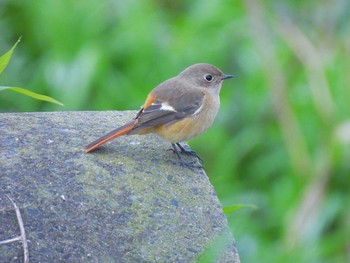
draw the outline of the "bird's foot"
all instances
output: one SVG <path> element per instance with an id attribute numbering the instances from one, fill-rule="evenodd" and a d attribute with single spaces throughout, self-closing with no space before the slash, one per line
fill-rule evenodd
<path id="1" fill-rule="evenodd" d="M 201 163 L 202 165 L 203 161 L 203 160 L 195 151 L 191 150 L 189 146 L 187 145 L 184 146 L 179 143 L 176 143 L 176 144 L 180 149 L 182 154 L 184 154 L 192 156 L 197 158 Z"/>
<path id="2" fill-rule="evenodd" d="M 177 156 L 180 161 L 180 164 L 185 167 L 191 169 L 191 170 L 195 168 L 203 168 L 202 164 L 203 162 L 202 158 L 198 156 L 196 152 L 192 151 L 188 146 L 183 146 L 179 143 L 172 143 L 172 149 L 168 149 L 171 150 L 172 150 Z M 181 154 L 184 154 L 189 155 L 195 157 L 200 161 L 200 165 L 199 166 L 197 161 L 188 162 L 185 162 L 182 157 Z M 177 146 L 180 150 L 180 153 L 179 151 L 177 148 Z"/>

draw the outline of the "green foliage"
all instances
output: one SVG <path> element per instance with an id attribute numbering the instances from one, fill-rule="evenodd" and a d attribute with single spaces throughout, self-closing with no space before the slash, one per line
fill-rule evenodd
<path id="1" fill-rule="evenodd" d="M 235 205 L 227 206 L 223 207 L 224 214 L 225 213 L 227 215 L 229 214 L 237 211 L 244 208 L 254 209 L 258 209 L 257 208 L 255 205 L 248 205 L 239 204 Z"/>
<path id="2" fill-rule="evenodd" d="M 35 99 L 49 102 L 57 104 L 63 106 L 63 104 L 54 99 L 47 96 L 36 93 L 19 87 L 10 87 L 0 86 L 0 91 L 6 90 L 10 90 L 27 96 L 31 97 Z M 10 60 L 13 52 L 17 45 L 20 41 L 20 39 L 19 39 L 10 50 L 0 57 L 0 74 L 3 72 Z"/>
<path id="3" fill-rule="evenodd" d="M 50 97 L 43 95 L 27 90 L 23 88 L 17 87 L 8 87 L 0 86 L 0 91 L 6 90 L 6 89 L 17 92 L 24 95 L 31 97 L 35 99 L 49 102 L 63 106 L 63 104 L 56 100 Z"/>
<path id="4" fill-rule="evenodd" d="M 17 45 L 20 41 L 20 38 L 13 46 L 10 50 L 0 57 L 0 75 L 3 72 L 9 62 L 13 52 Z"/>
<path id="5" fill-rule="evenodd" d="M 138 109 L 151 89 L 160 82 L 176 74 L 190 64 L 201 62 L 213 63 L 227 73 L 235 74 L 236 78 L 225 81 L 221 93 L 221 110 L 213 127 L 200 137 L 191 142 L 191 146 L 203 157 L 206 170 L 224 207 L 234 207 L 238 204 L 253 204 L 258 209 L 240 209 L 227 215 L 243 262 L 349 262 L 350 226 L 349 194 L 350 184 L 350 106 L 350 57 L 349 46 L 350 24 L 350 2 L 345 0 L 335 1 L 260 1 L 256 0 L 234 1 L 223 0 L 203 1 L 160 1 L 156 0 L 112 1 L 28 1 L 1 1 L 0 50 L 8 50 L 7 43 L 13 43 L 18 35 L 23 35 L 23 43 L 6 75 L 8 80 L 58 98 L 71 110 Z M 57 106 L 37 101 L 14 97 L 9 93 L 1 92 L 0 111 L 58 110 Z"/>

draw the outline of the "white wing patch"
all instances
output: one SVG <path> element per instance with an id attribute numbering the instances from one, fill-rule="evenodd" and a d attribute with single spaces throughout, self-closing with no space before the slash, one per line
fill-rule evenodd
<path id="1" fill-rule="evenodd" d="M 158 109 L 161 110 L 168 111 L 177 112 L 173 107 L 166 102 L 162 102 L 160 106 L 162 106 Z M 156 103 L 152 103 L 151 105 L 155 106 L 156 105 L 160 105 Z"/>

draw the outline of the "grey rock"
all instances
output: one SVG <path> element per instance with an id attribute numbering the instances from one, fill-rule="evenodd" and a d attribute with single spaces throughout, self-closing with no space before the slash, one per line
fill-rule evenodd
<path id="1" fill-rule="evenodd" d="M 204 252 L 204 260 L 211 256 L 217 262 L 240 262 L 234 241 L 216 194 L 203 169 L 190 170 L 179 165 L 176 157 L 172 151 L 168 151 L 170 144 L 153 135 L 137 136 L 123 136 L 88 154 L 84 154 L 84 146 L 98 137 L 124 123 L 134 117 L 135 112 L 123 112 L 107 111 L 99 112 L 0 113 L 0 241 L 20 235 L 15 213 L 6 195 L 11 197 L 20 208 L 28 241 L 31 262 L 193 262 Z M 0 262 L 23 262 L 23 254 L 20 242 L 0 246 Z"/>

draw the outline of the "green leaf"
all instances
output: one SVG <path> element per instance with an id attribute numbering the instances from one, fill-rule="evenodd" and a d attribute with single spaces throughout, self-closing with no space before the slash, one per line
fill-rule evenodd
<path id="1" fill-rule="evenodd" d="M 45 101 L 60 105 L 60 106 L 64 106 L 62 103 L 48 96 L 43 95 L 27 90 L 23 88 L 17 87 L 10 87 L 0 86 L 0 91 L 6 90 L 6 89 L 14 91 L 28 96 L 36 99 L 39 100 Z"/>
<path id="2" fill-rule="evenodd" d="M 238 204 L 238 205 L 227 206 L 223 207 L 223 211 L 226 215 L 236 211 L 243 208 L 257 209 L 258 208 L 254 205 L 249 205 L 251 204 L 246 205 L 242 204 Z"/>
<path id="3" fill-rule="evenodd" d="M 2 56 L 0 58 L 0 75 L 6 67 L 9 62 L 13 52 L 19 42 L 20 42 L 21 38 L 18 39 L 18 40 L 9 51 Z"/>

